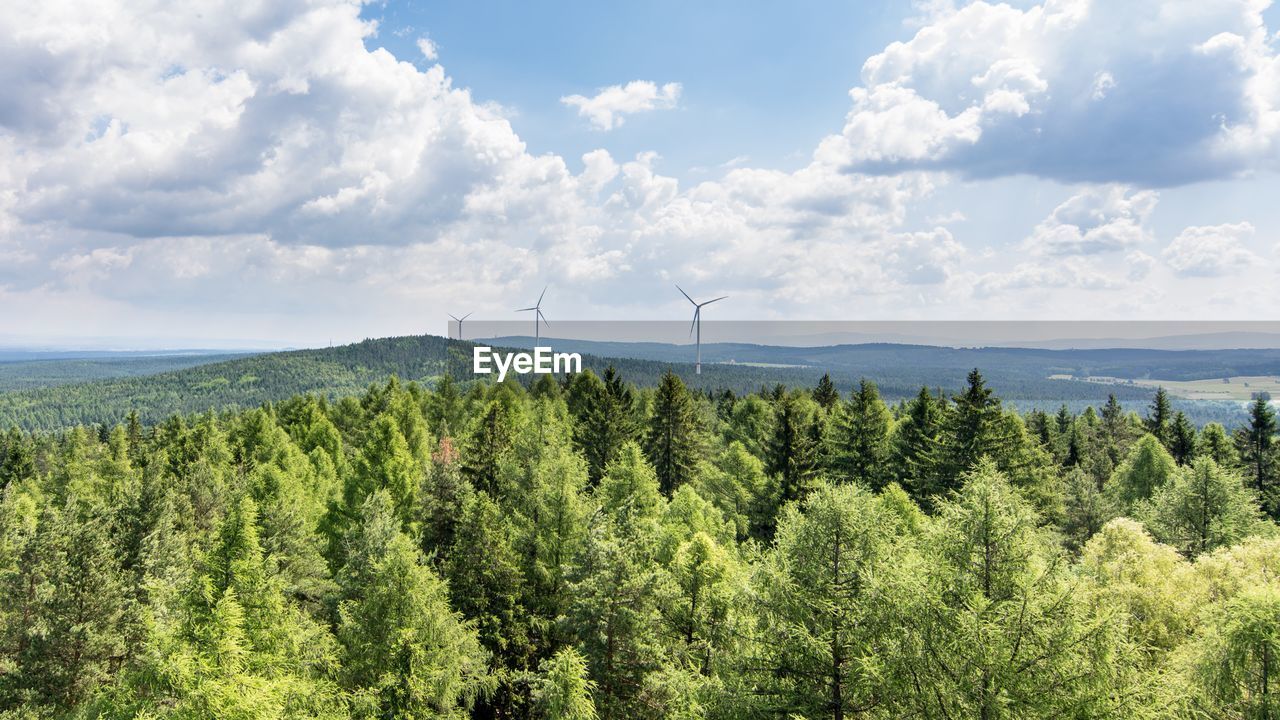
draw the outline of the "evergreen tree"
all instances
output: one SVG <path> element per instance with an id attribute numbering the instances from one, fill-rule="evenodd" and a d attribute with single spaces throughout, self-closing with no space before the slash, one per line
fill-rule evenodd
<path id="1" fill-rule="evenodd" d="M 775 552 L 763 569 L 760 592 L 758 657 L 748 663 L 759 670 L 756 679 L 764 693 L 763 715 L 784 717 L 819 717 L 842 718 L 878 710 L 892 717 L 892 694 L 884 692 L 896 675 L 892 657 L 882 651 L 892 645 L 901 621 L 894 614 L 906 608 L 912 597 L 905 570 L 911 567 L 910 551 L 898 545 L 895 518 L 883 510 L 876 498 L 857 485 L 833 487 L 823 484 L 803 501 L 803 509 L 791 506 L 779 523 Z"/>
<path id="2" fill-rule="evenodd" d="M 817 471 L 820 431 L 815 414 L 815 407 L 788 393 L 777 401 L 773 436 L 768 447 L 766 468 L 769 473 L 777 477 L 780 489 L 780 500 L 785 503 L 802 498 L 808 491 Z"/>
<path id="3" fill-rule="evenodd" d="M 577 420 L 574 431 L 574 444 L 587 460 L 589 479 L 593 485 L 598 482 L 605 469 L 625 442 L 633 438 L 635 432 L 632 423 L 633 406 L 634 402 L 631 392 L 613 367 L 609 366 L 606 370 L 603 381 L 594 383 L 586 388 L 582 402 L 582 414 Z"/>
<path id="4" fill-rule="evenodd" d="M 662 491 L 666 494 L 673 492 L 676 488 L 692 479 L 700 451 L 699 430 L 694 408 L 684 383 L 673 372 L 668 371 L 662 378 L 656 392 L 645 443 L 646 454 L 657 475 Z"/>
<path id="5" fill-rule="evenodd" d="M 98 685 L 107 680 L 124 655 L 125 590 L 117 553 L 105 524 L 100 519 L 80 516 L 84 509 L 47 507 L 39 518 L 35 533 L 18 562 L 0 587 L 0 603 L 12 612 L 3 629 L 6 672 L 0 672 L 0 706 L 24 702 L 69 710 L 90 697 Z"/>
<path id="6" fill-rule="evenodd" d="M 932 498 L 945 490 L 939 475 L 943 449 L 942 438 L 945 407 L 941 399 L 933 396 L 926 387 L 922 387 L 916 397 L 907 404 L 903 419 L 896 425 L 892 439 L 889 464 L 898 483 L 909 491 L 911 495 L 927 506 L 932 502 Z"/>
<path id="7" fill-rule="evenodd" d="M 1169 431 L 1169 438 L 1168 449 L 1178 465 L 1189 465 L 1194 459 L 1197 453 L 1196 432 L 1189 420 L 1183 412 L 1179 411 L 1175 415 Z"/>
<path id="8" fill-rule="evenodd" d="M 1213 460 L 1222 467 L 1235 468 L 1240 465 L 1239 457 L 1236 449 L 1222 424 L 1214 422 L 1205 425 L 1201 431 L 1199 448 L 1200 454 Z"/>
<path id="9" fill-rule="evenodd" d="M 574 581 L 568 619 L 596 686 L 594 696 L 601 720 L 620 720 L 645 716 L 642 693 L 647 675 L 660 668 L 665 660 L 655 631 L 660 625 L 656 593 L 657 574 L 655 565 L 639 545 L 608 533 L 591 536 Z"/>
<path id="10" fill-rule="evenodd" d="M 495 401 L 490 403 L 476 425 L 464 456 L 464 472 L 474 487 L 496 496 L 504 495 L 507 489 L 500 486 L 500 481 L 502 466 L 509 456 L 513 445 L 514 424 L 505 403 Z"/>
<path id="11" fill-rule="evenodd" d="M 1171 441 L 1171 434 L 1173 413 L 1168 395 L 1164 388 L 1158 388 L 1151 404 L 1148 417 L 1144 421 L 1147 431 L 1168 448 Z"/>
<path id="12" fill-rule="evenodd" d="M 449 557 L 446 573 L 452 604 L 475 628 L 481 643 L 491 656 L 490 673 L 499 686 L 493 697 L 482 699 L 479 714 L 500 717 L 512 716 L 523 703 L 519 686 L 520 674 L 530 668 L 534 649 L 520 592 L 525 585 L 513 529 L 497 505 L 482 491 L 470 496 L 459 521 L 455 543 Z"/>
<path id="13" fill-rule="evenodd" d="M 836 388 L 830 377 L 829 373 L 824 373 L 812 394 L 813 400 L 826 411 L 832 410 L 840 400 L 839 392 Z"/>
<path id="14" fill-rule="evenodd" d="M 1247 720 L 1264 720 L 1280 717 L 1280 589 L 1273 583 L 1248 589 L 1208 615 L 1210 620 L 1193 641 L 1190 672 L 1192 689 L 1184 709 L 1195 716 Z"/>
<path id="15" fill-rule="evenodd" d="M 1118 512 L 1130 512 L 1140 503 L 1148 499 L 1171 479 L 1177 467 L 1173 458 L 1155 436 L 1147 434 L 1133 447 L 1124 461 L 1109 480 L 1105 489 Z"/>
<path id="16" fill-rule="evenodd" d="M 475 699 L 492 687 L 486 673 L 487 657 L 472 628 L 449 607 L 446 586 L 427 564 L 407 537 L 397 532 L 367 572 L 367 582 L 355 587 L 341 605 L 338 636 L 343 649 L 344 684 L 355 693 L 356 711 L 379 717 L 422 717 L 465 718 Z"/>
<path id="17" fill-rule="evenodd" d="M 1268 401 L 1260 397 L 1251 404 L 1249 412 L 1249 425 L 1237 433 L 1237 446 L 1241 463 L 1248 482 L 1273 517 L 1280 517 L 1280 500 L 1277 496 L 1277 481 L 1280 476 L 1280 458 L 1276 441 L 1277 425 L 1276 416 Z"/>
<path id="18" fill-rule="evenodd" d="M 892 418 L 888 409 L 881 399 L 874 383 L 863 378 L 857 389 L 836 418 L 832 432 L 829 465 L 836 477 L 846 481 L 859 482 L 878 490 L 888 481 L 887 464 Z"/>
<path id="19" fill-rule="evenodd" d="M 1243 485 L 1238 475 L 1220 467 L 1209 458 L 1201 458 L 1189 467 L 1179 468 L 1168 483 L 1153 495 L 1150 507 L 1145 510 L 1144 518 L 1155 536 L 1163 542 L 1172 545 L 1191 557 L 1236 542 L 1254 530 L 1260 515 L 1255 494 Z"/>
<path id="20" fill-rule="evenodd" d="M 943 504 L 925 554 L 936 561 L 930 564 L 932 597 L 928 602 L 940 602 L 945 611 L 925 614 L 916 621 L 922 664 L 914 669 L 920 682 L 911 696 L 920 714 L 929 717 L 1001 718 L 1010 717 L 1104 717 L 1116 712 L 1120 699 L 1113 693 L 1115 668 L 1110 662 L 1116 647 L 1106 617 L 1093 616 L 1085 599 L 1076 595 L 1076 584 L 1039 525 L 1039 518 L 989 461 L 970 472 L 956 498 Z"/>
<path id="21" fill-rule="evenodd" d="M 537 692 L 538 716 L 541 720 L 597 720 L 598 716 L 591 697 L 596 684 L 589 678 L 585 657 L 572 648 L 564 648 L 539 666 L 541 679 Z"/>
<path id="22" fill-rule="evenodd" d="M 978 370 L 974 369 L 967 377 L 967 386 L 964 392 L 953 398 L 953 408 L 949 415 L 941 473 L 945 490 L 954 489 L 961 474 L 971 469 L 984 457 L 996 460 L 1002 444 L 1000 421 L 1001 412 L 999 399 L 995 397 Z"/>

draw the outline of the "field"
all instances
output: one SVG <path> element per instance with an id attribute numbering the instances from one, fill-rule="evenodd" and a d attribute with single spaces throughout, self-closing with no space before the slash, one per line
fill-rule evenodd
<path id="1" fill-rule="evenodd" d="M 1093 376 L 1084 379 L 1093 383 L 1133 385 L 1152 388 L 1163 387 L 1173 396 L 1191 400 L 1246 402 L 1252 400 L 1257 392 L 1268 392 L 1271 396 L 1280 398 L 1280 376 L 1237 376 L 1196 380 L 1126 379 L 1104 376 Z"/>

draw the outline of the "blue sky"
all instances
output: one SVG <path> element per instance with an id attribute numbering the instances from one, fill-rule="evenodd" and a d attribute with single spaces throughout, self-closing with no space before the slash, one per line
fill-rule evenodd
<path id="1" fill-rule="evenodd" d="M 822 137 L 838 129 L 863 60 L 910 31 L 904 26 L 913 11 L 909 2 L 674 2 L 665 0 L 648 3 L 555 2 L 393 3 L 367 5 L 361 15 L 379 22 L 379 33 L 366 44 L 386 47 L 401 57 L 417 56 L 416 40 L 424 35 L 434 40 L 455 81 L 472 89 L 479 99 L 498 101 L 509 108 L 532 153 L 553 152 L 574 158 L 601 145 L 602 137 L 558 100 L 566 94 L 592 94 L 596 89 L 637 78 L 682 83 L 684 100 L 676 111 L 634 118 L 607 139 L 610 150 L 623 157 L 656 148 L 664 158 L 663 168 L 683 179 L 700 180 L 698 168 L 710 168 L 746 155 L 753 163 L 780 168 L 799 167 Z"/>
<path id="2" fill-rule="evenodd" d="M 301 345 L 443 329 L 446 311 L 502 320 L 547 284 L 549 314 L 568 319 L 661 318 L 685 313 L 674 282 L 704 294 L 730 294 L 717 313 L 733 319 L 1277 319 L 1278 303 L 1280 94 L 1277 8 L 1258 0 L 1047 0 L 1003 5 L 975 2 L 360 3 L 353 0 L 283 0 L 259 6 L 216 0 L 183 3 L 55 0 L 0 7 L 0 291 L 0 343 L 155 345 Z"/>

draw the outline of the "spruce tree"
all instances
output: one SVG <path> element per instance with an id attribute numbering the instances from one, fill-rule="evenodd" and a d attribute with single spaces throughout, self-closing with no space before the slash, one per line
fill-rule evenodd
<path id="1" fill-rule="evenodd" d="M 889 480 L 887 464 L 892 418 L 873 382 L 863 379 L 849 401 L 842 406 L 832 428 L 828 464 L 836 478 L 849 482 L 859 482 L 878 490 Z"/>
<path id="2" fill-rule="evenodd" d="M 1169 449 L 1175 460 L 1180 465 L 1189 465 L 1196 455 L 1196 432 L 1194 427 L 1183 412 L 1178 411 L 1175 415 L 1169 431 Z"/>
<path id="3" fill-rule="evenodd" d="M 657 389 L 645 441 L 646 454 L 657 475 L 662 491 L 669 495 L 678 487 L 692 479 L 700 453 L 699 430 L 694 407 L 684 384 L 673 372 L 667 371 L 663 376 Z"/>
<path id="4" fill-rule="evenodd" d="M 1259 397 L 1249 407 L 1249 425 L 1237 432 L 1236 444 L 1247 482 L 1273 517 L 1280 517 L 1280 499 L 1277 495 L 1277 481 L 1280 477 L 1280 451 L 1275 439 L 1277 431 L 1277 422 L 1275 413 L 1266 399 Z"/>
<path id="5" fill-rule="evenodd" d="M 814 401 L 825 410 L 829 411 L 834 408 L 841 398 L 837 389 L 831 379 L 829 373 L 824 373 L 812 394 Z"/>
<path id="6" fill-rule="evenodd" d="M 807 405 L 794 395 L 788 394 L 777 400 L 773 435 L 768 447 L 766 467 L 768 472 L 778 478 L 781 502 L 785 503 L 802 498 L 808 491 L 817 472 L 819 457 L 819 438 L 815 431 L 818 427 L 812 402 Z"/>
<path id="7" fill-rule="evenodd" d="M 894 479 L 918 501 L 929 505 L 932 498 L 944 490 L 939 474 L 943 457 L 942 435 L 944 430 L 945 406 L 942 398 L 935 398 L 926 387 L 921 387 L 919 393 L 907 404 L 903 418 L 896 426 L 891 440 L 889 465 L 894 475 Z"/>
<path id="8" fill-rule="evenodd" d="M 1171 434 L 1173 417 L 1173 413 L 1168 395 L 1163 387 L 1158 387 L 1154 397 L 1147 417 L 1144 421 L 1147 431 L 1155 437 L 1168 448 L 1172 439 Z"/>

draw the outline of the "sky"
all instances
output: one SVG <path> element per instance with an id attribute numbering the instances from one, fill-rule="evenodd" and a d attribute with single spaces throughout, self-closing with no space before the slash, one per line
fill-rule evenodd
<path id="1" fill-rule="evenodd" d="M 909 320 L 1279 320 L 1280 13 L 1265 0 L 1052 0 L 1009 3 L 885 0 L 854 2 L 357 2 L 334 0 L 49 2 L 0 4 L 0 322 L 0 345 L 271 347 L 318 345 L 391 335 L 445 332 L 447 313 L 503 321 L 547 290 L 544 312 L 555 320 L 669 319 L 690 313 L 677 282 L 696 297 L 730 296 L 713 308 L 718 319 Z"/>

